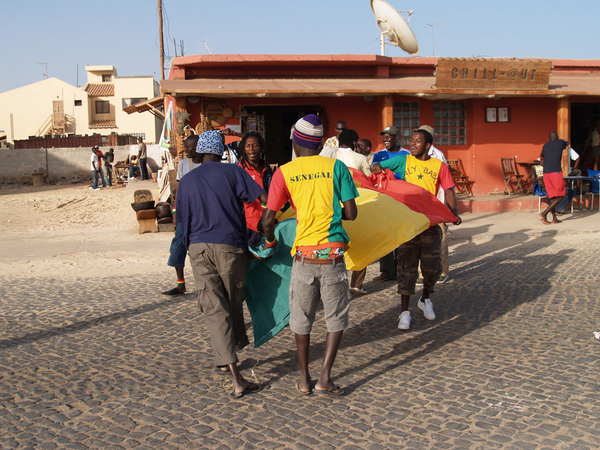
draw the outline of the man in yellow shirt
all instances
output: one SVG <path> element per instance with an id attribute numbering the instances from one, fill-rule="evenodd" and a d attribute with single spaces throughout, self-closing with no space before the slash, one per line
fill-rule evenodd
<path id="1" fill-rule="evenodd" d="M 401 245 L 398 249 L 397 270 L 398 292 L 401 296 L 401 311 L 398 328 L 406 330 L 410 328 L 411 318 L 409 310 L 410 296 L 414 294 L 420 260 L 423 276 L 423 293 L 417 304 L 418 308 L 422 310 L 426 319 L 435 320 L 435 314 L 430 296 L 434 291 L 434 287 L 441 273 L 441 246 L 442 234 L 440 226 L 436 225 L 424 231 L 411 240 Z M 426 130 L 419 129 L 413 133 L 410 149 L 412 155 L 400 155 L 394 158 L 376 163 L 372 166 L 372 173 L 379 174 L 384 168 L 392 171 L 403 180 L 421 187 L 436 195 L 440 186 L 444 191 L 446 204 L 456 217 L 455 224 L 460 224 L 461 220 L 457 213 L 457 208 L 453 178 L 447 165 L 438 159 L 432 158 L 428 153 L 433 141 L 433 136 Z"/>
<path id="2" fill-rule="evenodd" d="M 327 327 L 324 359 L 320 376 L 314 387 L 315 392 L 334 395 L 343 395 L 344 391 L 332 382 L 331 371 L 344 330 L 347 326 L 349 306 L 347 273 L 343 255 L 350 240 L 342 225 L 342 220 L 354 220 L 357 215 L 355 199 L 358 195 L 350 171 L 341 161 L 318 155 L 323 133 L 322 122 L 316 115 L 311 114 L 299 120 L 294 127 L 293 142 L 296 159 L 280 167 L 273 176 L 268 197 L 267 207 L 262 217 L 262 223 L 268 247 L 275 245 L 274 228 L 275 213 L 289 200 L 296 211 L 297 229 L 292 251 L 293 263 L 290 285 L 290 328 L 294 332 L 301 375 L 295 388 L 302 394 L 309 395 L 312 391 L 312 384 L 308 368 L 310 336 L 318 304 L 322 299 Z"/>

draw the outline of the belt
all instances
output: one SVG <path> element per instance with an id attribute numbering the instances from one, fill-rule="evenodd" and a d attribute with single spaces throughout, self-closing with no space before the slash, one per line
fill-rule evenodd
<path id="1" fill-rule="evenodd" d="M 302 262 L 308 264 L 326 264 L 335 265 L 340 263 L 344 260 L 343 256 L 340 256 L 336 258 L 332 259 L 315 259 L 304 257 L 297 255 L 295 255 L 295 259 L 300 262 Z"/>

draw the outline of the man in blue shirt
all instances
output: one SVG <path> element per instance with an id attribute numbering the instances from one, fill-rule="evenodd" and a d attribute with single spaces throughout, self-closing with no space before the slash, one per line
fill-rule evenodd
<path id="1" fill-rule="evenodd" d="M 258 198 L 265 204 L 268 196 L 260 187 L 240 166 L 231 164 L 220 164 L 224 148 L 221 135 L 214 131 L 207 131 L 199 136 L 196 152 L 203 155 L 203 163 L 180 180 L 176 202 L 176 219 L 178 227 L 184 226 L 183 240 L 188 250 L 196 284 L 198 306 L 204 314 L 209 331 L 216 365 L 231 372 L 235 389 L 230 395 L 237 398 L 261 390 L 261 385 L 246 381 L 238 370 L 236 350 L 240 350 L 249 344 L 243 314 L 244 289 L 246 277 L 246 262 L 247 234 L 243 202 L 251 203 Z"/>
<path id="2" fill-rule="evenodd" d="M 385 149 L 374 153 L 372 164 L 391 159 L 401 155 L 411 155 L 410 151 L 399 146 L 398 141 L 399 130 L 395 127 L 389 126 L 380 132 Z M 377 276 L 372 280 L 378 282 L 392 280 L 396 278 L 396 263 L 397 249 L 380 259 L 380 275 Z M 395 179 L 401 179 L 401 175 L 395 174 Z"/>

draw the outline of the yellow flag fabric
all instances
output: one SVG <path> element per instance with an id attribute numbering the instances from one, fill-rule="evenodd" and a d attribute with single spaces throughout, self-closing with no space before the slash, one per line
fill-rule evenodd
<path id="1" fill-rule="evenodd" d="M 381 258 L 400 245 L 430 227 L 430 219 L 423 214 L 412 211 L 409 207 L 401 203 L 390 196 L 370 189 L 359 188 L 359 197 L 355 199 L 359 213 L 355 221 L 344 221 L 343 225 L 350 239 L 349 247 L 345 254 L 345 261 L 348 270 L 361 270 Z"/>

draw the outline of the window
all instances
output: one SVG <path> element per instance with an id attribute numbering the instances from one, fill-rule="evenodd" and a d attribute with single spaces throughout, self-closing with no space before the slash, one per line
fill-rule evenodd
<path id="1" fill-rule="evenodd" d="M 466 102 L 434 102 L 434 145 L 439 145 L 443 146 L 452 145 L 466 145 Z"/>
<path id="2" fill-rule="evenodd" d="M 147 96 L 142 98 L 123 98 L 122 100 L 122 104 L 123 108 L 137 104 L 148 100 Z"/>
<path id="3" fill-rule="evenodd" d="M 107 101 L 99 100 L 95 102 L 95 110 L 96 114 L 109 114 L 110 112 L 110 105 L 109 101 Z"/>
<path id="4" fill-rule="evenodd" d="M 414 129 L 418 128 L 420 124 L 419 102 L 396 102 L 394 105 L 394 126 L 399 129 L 399 134 L 398 143 L 402 146 L 409 146 Z"/>
<path id="5" fill-rule="evenodd" d="M 492 122 L 502 122 L 506 123 L 510 122 L 510 107 L 485 107 L 485 121 L 489 123 Z"/>
<path id="6" fill-rule="evenodd" d="M 111 76 L 110 74 L 103 74 L 102 77 L 102 82 L 111 82 L 112 77 Z"/>
<path id="7" fill-rule="evenodd" d="M 74 106 L 82 106 L 82 100 L 74 100 Z"/>

